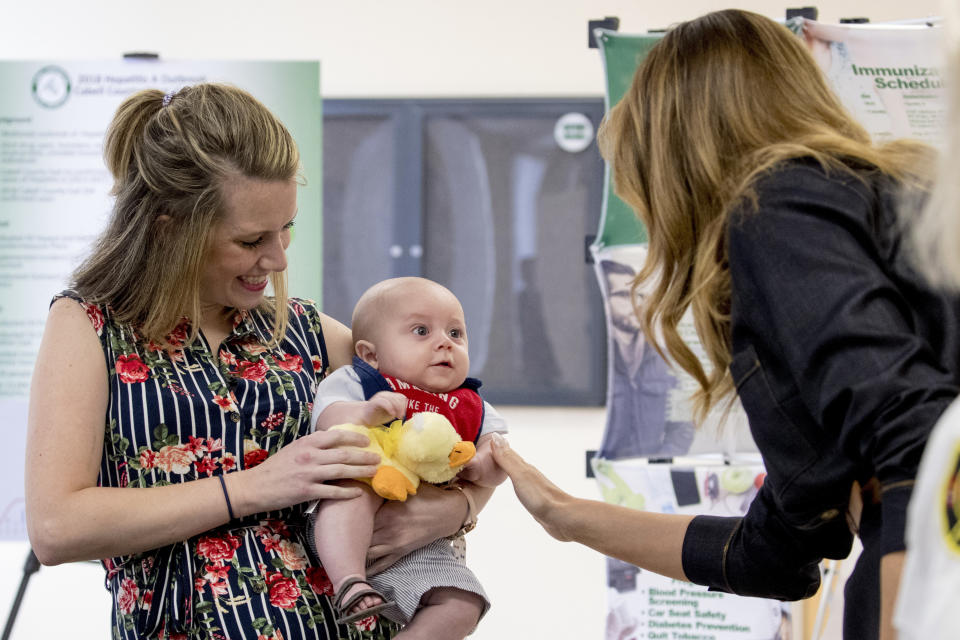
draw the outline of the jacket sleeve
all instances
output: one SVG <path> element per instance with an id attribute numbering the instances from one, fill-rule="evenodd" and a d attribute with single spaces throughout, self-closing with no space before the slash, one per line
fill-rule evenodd
<path id="1" fill-rule="evenodd" d="M 882 497 L 882 553 L 902 550 L 906 506 L 929 431 L 958 392 L 955 379 L 917 328 L 918 313 L 936 313 L 915 308 L 910 271 L 892 263 L 898 259 L 896 230 L 881 228 L 897 216 L 880 216 L 871 177 L 827 175 L 816 163 L 795 163 L 757 184 L 758 207 L 732 216 L 728 231 L 728 253 L 734 303 L 733 323 L 734 345 L 750 344 L 775 373 L 770 392 L 774 403 L 788 399 L 804 409 L 818 433 L 801 434 L 809 440 L 834 443 L 838 464 L 850 464 L 861 478 L 865 472 L 878 478 Z M 767 491 L 773 501 L 747 514 L 747 521 L 761 523 L 785 498 Z M 755 425 L 751 416 L 751 429 L 784 429 L 789 425 Z M 816 489 L 816 479 L 804 478 L 804 487 Z"/>
<path id="2" fill-rule="evenodd" d="M 754 499 L 745 518 L 698 516 L 691 521 L 683 542 L 682 555 L 684 573 L 691 582 L 704 585 L 716 590 L 746 596 L 772 598 L 789 601 L 803 599 L 815 594 L 820 585 L 819 556 L 811 552 L 805 543 L 771 511 L 768 497 L 762 490 Z"/>

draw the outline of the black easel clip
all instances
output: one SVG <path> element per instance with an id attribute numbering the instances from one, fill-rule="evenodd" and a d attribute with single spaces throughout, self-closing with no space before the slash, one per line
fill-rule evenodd
<path id="1" fill-rule="evenodd" d="M 788 20 L 795 17 L 802 17 L 811 20 L 816 21 L 818 17 L 818 9 L 814 6 L 806 6 L 808 7 L 792 8 L 786 8 L 786 19 Z"/>
<path id="2" fill-rule="evenodd" d="M 588 48 L 592 49 L 597 48 L 597 43 L 595 37 L 594 30 L 600 28 L 613 31 L 617 31 L 619 27 L 619 17 L 609 17 L 599 20 L 592 20 L 588 21 Z"/>

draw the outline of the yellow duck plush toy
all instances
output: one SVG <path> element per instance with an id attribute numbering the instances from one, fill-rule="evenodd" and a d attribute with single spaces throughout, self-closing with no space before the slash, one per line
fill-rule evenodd
<path id="1" fill-rule="evenodd" d="M 381 460 L 377 471 L 373 479 L 361 479 L 370 484 L 376 493 L 385 499 L 405 501 L 408 495 L 415 495 L 420 482 L 443 483 L 452 479 L 476 453 L 474 443 L 462 440 L 449 421 L 441 414 L 430 412 L 417 413 L 404 423 L 397 419 L 388 426 L 368 426 L 352 424 L 341 424 L 330 428 L 357 432 L 368 436 L 371 444 L 363 449 L 380 454 Z"/>

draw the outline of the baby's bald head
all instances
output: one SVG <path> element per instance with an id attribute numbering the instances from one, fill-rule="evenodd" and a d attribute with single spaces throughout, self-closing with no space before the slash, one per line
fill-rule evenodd
<path id="1" fill-rule="evenodd" d="M 364 292 L 356 304 L 352 316 L 351 325 L 354 343 L 365 340 L 376 343 L 376 334 L 383 322 L 397 312 L 400 303 L 419 298 L 426 302 L 438 296 L 457 299 L 447 288 L 431 280 L 418 277 L 397 277 L 378 282 Z"/>

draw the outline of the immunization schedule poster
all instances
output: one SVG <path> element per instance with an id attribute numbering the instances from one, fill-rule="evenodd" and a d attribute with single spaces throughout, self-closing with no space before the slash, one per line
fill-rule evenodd
<path id="1" fill-rule="evenodd" d="M 815 58 L 843 103 L 878 142 L 902 138 L 913 138 L 938 146 L 942 138 L 946 103 L 941 69 L 942 63 L 942 30 L 924 25 L 831 25 L 801 19 L 801 34 Z"/>
<path id="2" fill-rule="evenodd" d="M 25 539 L 23 508 L 23 457 L 30 378 L 51 297 L 65 287 L 70 272 L 79 263 L 105 224 L 112 204 L 108 193 L 113 183 L 102 159 L 102 143 L 107 126 L 122 99 L 141 89 L 154 88 L 167 92 L 200 82 L 226 82 L 250 91 L 286 124 L 299 145 L 306 186 L 300 189 L 296 239 L 290 250 L 290 288 L 301 296 L 319 298 L 321 278 L 321 111 L 318 62 L 266 62 L 168 61 L 136 59 L 108 61 L 0 61 L 0 414 L 4 441 L 12 453 L 0 470 L 0 539 Z"/>

